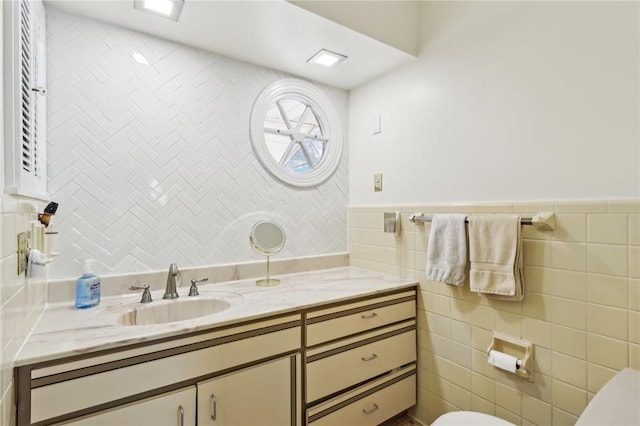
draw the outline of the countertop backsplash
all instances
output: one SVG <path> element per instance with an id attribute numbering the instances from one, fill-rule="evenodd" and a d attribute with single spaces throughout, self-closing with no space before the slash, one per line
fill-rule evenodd
<path id="1" fill-rule="evenodd" d="M 178 264 L 181 283 L 177 293 L 184 296 L 188 293 L 191 279 L 209 278 L 206 284 L 255 278 L 264 278 L 266 271 L 266 257 L 261 261 L 257 261 L 201 267 L 189 267 L 183 268 Z M 166 270 L 125 274 L 101 276 L 101 291 L 102 297 L 131 294 L 130 286 L 150 285 L 150 291 L 165 290 L 169 266 L 168 264 Z M 347 266 L 349 265 L 349 253 L 338 253 L 326 255 L 279 259 L 270 259 L 270 271 L 272 275 L 295 273 Z M 50 280 L 48 287 L 48 303 L 55 303 L 72 302 L 75 297 L 75 278 L 70 279 Z"/>

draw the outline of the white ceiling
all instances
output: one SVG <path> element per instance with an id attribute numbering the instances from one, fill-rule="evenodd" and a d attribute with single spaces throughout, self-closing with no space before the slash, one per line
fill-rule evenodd
<path id="1" fill-rule="evenodd" d="M 45 0 L 45 4 L 70 12 L 182 43 L 230 57 L 286 72 L 344 89 L 351 89 L 414 58 L 410 54 L 283 0 L 253 1 L 186 0 L 178 23 L 134 9 L 132 0 Z M 327 68 L 305 62 L 322 47 L 349 56 L 347 60 L 333 68 Z M 366 13 L 367 2 L 362 2 L 362 13 Z"/>

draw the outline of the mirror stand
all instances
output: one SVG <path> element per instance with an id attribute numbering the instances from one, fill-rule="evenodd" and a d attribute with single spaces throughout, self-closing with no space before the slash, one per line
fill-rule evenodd
<path id="1" fill-rule="evenodd" d="M 270 278 L 270 255 L 280 252 L 283 248 L 285 244 L 286 238 L 284 230 L 280 225 L 272 221 L 260 221 L 254 225 L 249 236 L 249 242 L 255 252 L 267 256 L 266 271 L 266 278 L 257 280 L 255 285 L 262 286 L 275 286 L 280 284 L 280 280 Z"/>
<path id="2" fill-rule="evenodd" d="M 271 256 L 267 255 L 266 270 L 266 278 L 260 279 L 256 281 L 256 285 L 261 286 L 272 286 L 281 284 L 279 279 L 270 278 L 270 257 Z"/>

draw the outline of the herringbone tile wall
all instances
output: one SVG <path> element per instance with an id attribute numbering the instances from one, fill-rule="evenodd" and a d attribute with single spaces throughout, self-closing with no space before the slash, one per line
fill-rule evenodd
<path id="1" fill-rule="evenodd" d="M 346 211 L 348 199 L 347 151 L 345 147 L 339 169 L 326 183 L 311 189 L 296 189 L 280 183 L 263 169 L 251 149 L 248 123 L 253 102 L 262 89 L 273 81 L 290 75 L 65 13 L 51 7 L 47 8 L 49 188 L 53 199 L 61 205 L 54 220 L 59 258 L 50 266 L 51 278 L 75 277 L 80 271 L 80 263 L 85 257 L 97 258 L 96 271 L 103 274 L 165 269 L 173 261 L 184 267 L 241 262 L 261 258 L 250 249 L 247 236 L 254 221 L 270 217 L 282 223 L 287 232 L 287 247 L 278 257 L 295 257 L 346 251 Z M 329 95 L 346 127 L 348 94 L 344 91 L 319 85 Z M 149 64 L 136 62 L 134 54 L 143 56 Z"/>

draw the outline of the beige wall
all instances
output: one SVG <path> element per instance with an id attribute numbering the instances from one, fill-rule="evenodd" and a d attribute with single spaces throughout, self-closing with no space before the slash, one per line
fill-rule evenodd
<path id="1" fill-rule="evenodd" d="M 419 316 L 418 320 L 419 372 L 418 404 L 412 412 L 422 422 L 431 422 L 440 414 L 454 410 L 475 410 L 498 416 L 519 425 L 572 425 L 593 396 L 610 377 L 627 365 L 640 370 L 640 200 L 631 201 L 555 202 L 480 204 L 405 205 L 377 207 L 351 207 L 349 213 L 349 248 L 352 265 L 413 278 L 420 282 Z M 557 225 L 553 232 L 538 232 L 530 226 L 524 226 L 524 253 L 526 296 L 522 302 L 498 302 L 470 293 L 468 283 L 462 289 L 426 280 L 425 272 L 427 240 L 430 224 L 409 224 L 408 215 L 421 211 L 426 213 L 441 212 L 458 212 L 470 214 L 511 212 L 526 214 L 542 211 L 556 211 Z M 534 382 L 530 383 L 488 365 L 486 353 L 494 330 L 530 340 L 535 344 Z M 383 211 L 400 211 L 402 215 L 402 231 L 399 237 L 382 232 Z"/>
<path id="2" fill-rule="evenodd" d="M 424 1 L 420 3 L 421 47 L 418 59 L 352 90 L 349 102 L 349 147 L 350 205 L 370 205 L 451 202 L 606 199 L 637 197 L 640 190 L 640 2 L 534 1 Z M 383 173 L 383 192 L 373 192 L 373 173 Z M 372 120 L 381 115 L 381 133 L 372 135 Z"/>

